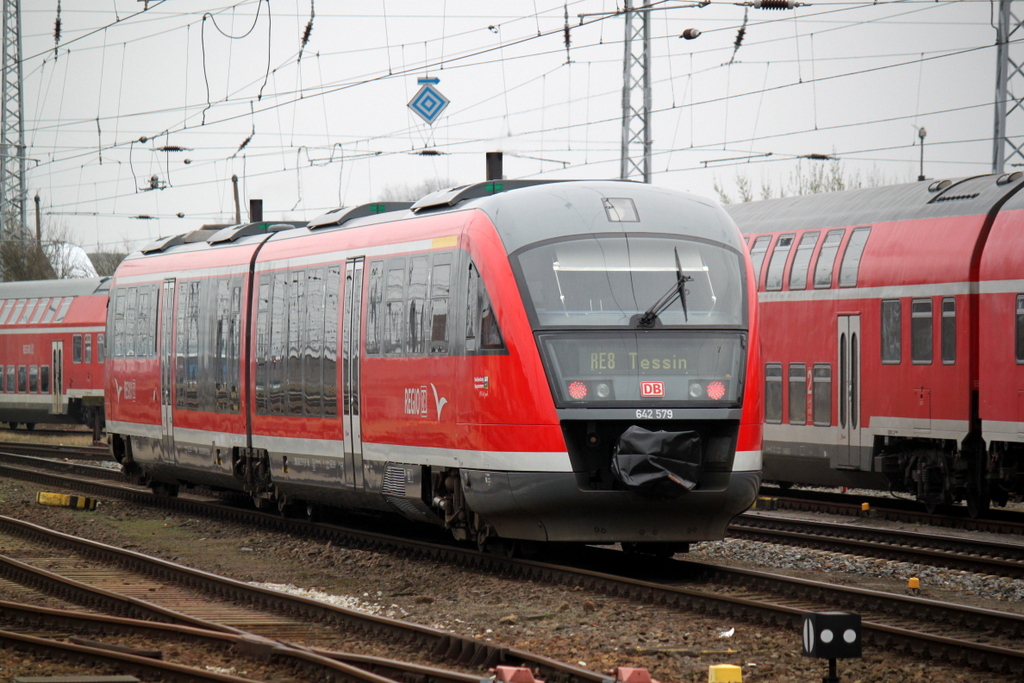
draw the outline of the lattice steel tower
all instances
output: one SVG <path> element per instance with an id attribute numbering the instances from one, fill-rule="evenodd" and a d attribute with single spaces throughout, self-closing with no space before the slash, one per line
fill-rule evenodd
<path id="1" fill-rule="evenodd" d="M 650 33 L 648 18 L 650 12 L 646 10 L 634 10 L 632 0 L 624 0 L 625 28 L 625 45 L 622 102 L 622 130 L 620 176 L 621 180 L 636 179 L 650 183 L 652 143 L 650 121 L 651 110 Z"/>
<path id="2" fill-rule="evenodd" d="M 1024 165 L 1024 136 L 1020 132 L 1024 130 L 1024 64 L 1010 56 L 1011 39 L 1020 40 L 1022 36 L 1022 20 L 1011 11 L 1012 0 L 1000 0 L 997 22 L 997 71 L 995 101 L 995 122 L 993 138 L 993 173 L 1004 173 L 1004 165 L 1019 166 Z M 1017 134 L 1012 136 L 1007 132 L 1012 128 Z"/>
<path id="3" fill-rule="evenodd" d="M 26 221 L 25 154 L 23 121 L 21 28 L 20 15 L 20 0 L 3 0 L 3 6 L 2 123 L 0 123 L 0 220 L 0 242 L 12 238 L 20 239 L 24 237 Z"/>

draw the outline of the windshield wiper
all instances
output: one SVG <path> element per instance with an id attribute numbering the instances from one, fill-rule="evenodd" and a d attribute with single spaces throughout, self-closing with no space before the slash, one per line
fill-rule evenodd
<path id="1" fill-rule="evenodd" d="M 685 283 L 692 281 L 692 277 L 683 274 L 677 246 L 674 250 L 677 272 L 677 280 L 664 295 L 657 300 L 637 321 L 637 326 L 643 328 L 652 327 L 660 314 L 673 304 L 678 298 L 681 302 L 685 321 L 688 322 L 688 316 Z"/>

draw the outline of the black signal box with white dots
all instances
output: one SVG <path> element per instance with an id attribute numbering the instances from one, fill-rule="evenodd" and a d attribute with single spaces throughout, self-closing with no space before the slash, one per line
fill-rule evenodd
<path id="1" fill-rule="evenodd" d="M 840 612 L 820 612 L 806 614 L 803 627 L 803 656 L 828 659 L 858 658 L 862 656 L 861 619 L 859 614 Z"/>

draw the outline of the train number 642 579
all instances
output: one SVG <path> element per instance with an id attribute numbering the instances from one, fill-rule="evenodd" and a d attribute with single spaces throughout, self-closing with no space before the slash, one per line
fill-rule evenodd
<path id="1" fill-rule="evenodd" d="M 636 412 L 636 419 L 669 419 L 673 418 L 673 411 L 668 409 L 638 409 Z"/>

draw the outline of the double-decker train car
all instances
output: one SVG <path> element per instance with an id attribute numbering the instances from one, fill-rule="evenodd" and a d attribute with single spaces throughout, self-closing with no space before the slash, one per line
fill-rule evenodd
<path id="1" fill-rule="evenodd" d="M 735 225 L 714 202 L 634 183 L 498 181 L 433 193 L 413 204 L 377 204 L 333 211 L 303 227 L 255 224 L 165 239 L 124 260 L 112 280 L 107 364 L 108 422 L 114 456 L 156 490 L 173 495 L 182 484 L 248 492 L 260 507 L 325 506 L 394 513 L 449 529 L 457 538 L 487 545 L 497 539 L 621 543 L 639 551 L 672 552 L 692 541 L 721 538 L 729 521 L 752 504 L 759 484 L 762 404 L 756 309 L 747 253 Z"/>
<path id="2" fill-rule="evenodd" d="M 103 422 L 103 381 L 106 307 L 108 278 L 76 279 L 0 283 L 0 417 L 0 421 L 14 427 L 20 424 L 32 429 L 37 424 L 87 424 L 98 434 Z"/>
<path id="3" fill-rule="evenodd" d="M 854 190 L 733 205 L 727 209 L 746 236 L 758 283 L 761 314 L 766 407 L 764 479 L 771 482 L 889 489 L 914 497 L 929 507 L 966 500 L 972 516 L 1024 493 L 1024 480 L 1018 466 L 1024 433 L 1024 289 L 1023 174 L 1017 173 Z"/>

